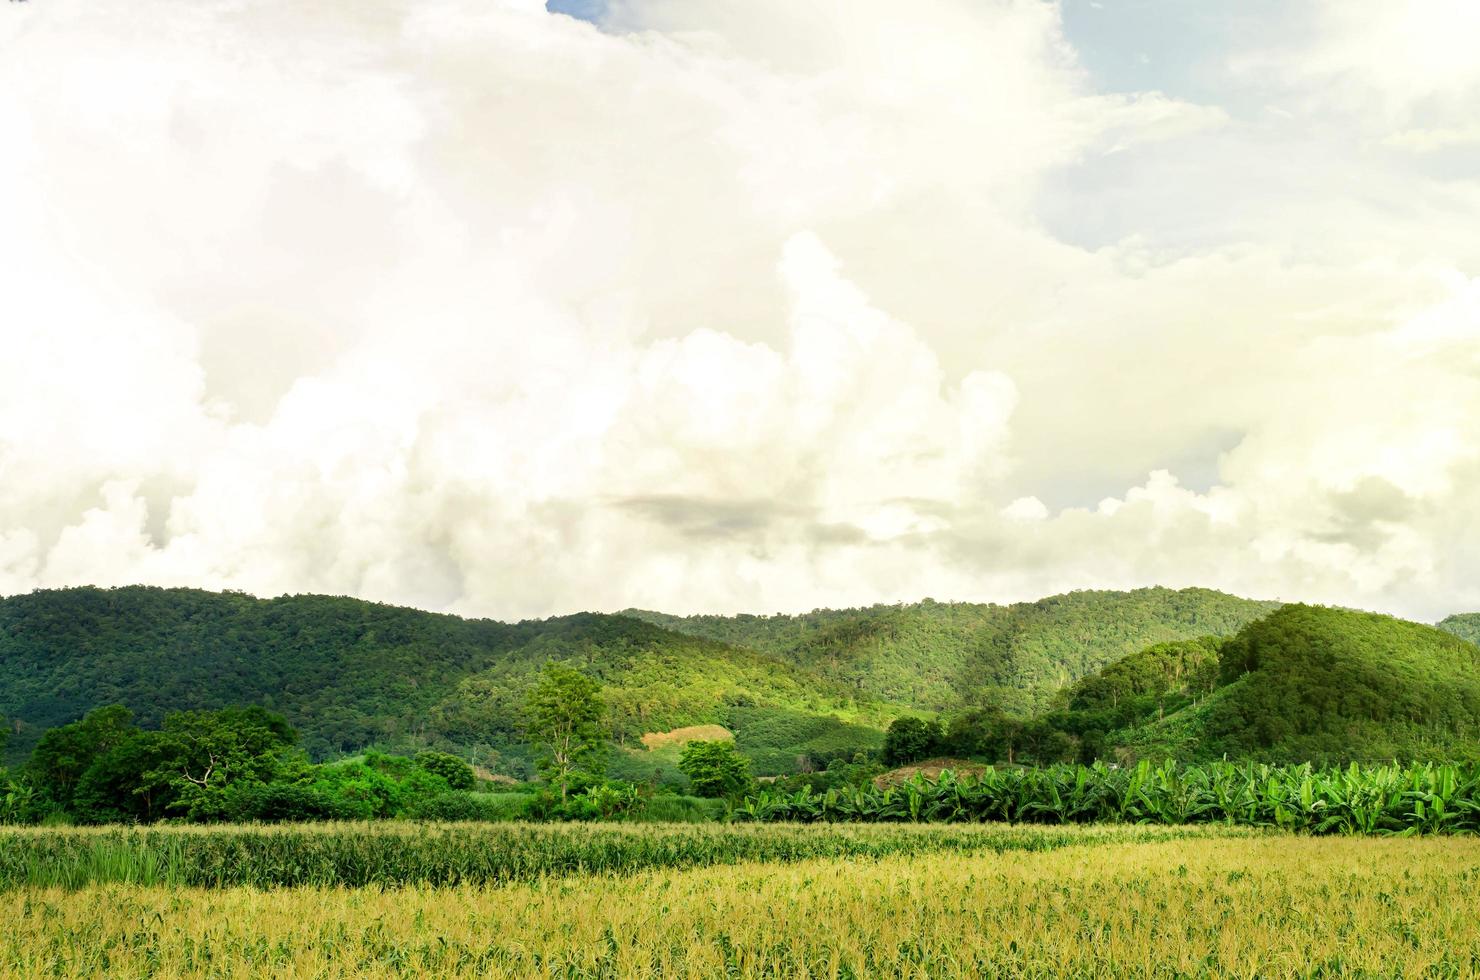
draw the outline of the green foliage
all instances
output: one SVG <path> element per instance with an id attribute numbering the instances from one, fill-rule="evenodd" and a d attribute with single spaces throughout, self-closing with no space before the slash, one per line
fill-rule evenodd
<path id="1" fill-rule="evenodd" d="M 195 821 L 231 819 L 232 815 L 231 793 L 270 782 L 277 775 L 281 754 L 295 743 L 297 735 L 282 717 L 257 706 L 206 711 L 191 711 L 168 714 L 158 737 L 152 740 L 160 757 L 157 765 L 144 774 L 140 790 L 157 789 L 174 797 L 167 807 Z"/>
<path id="2" fill-rule="evenodd" d="M 736 735 L 737 748 L 752 761 L 753 770 L 757 775 L 768 776 L 822 770 L 838 759 L 850 759 L 860 751 L 873 752 L 882 749 L 883 733 L 875 728 L 846 721 L 836 716 L 823 716 L 782 708 L 734 706 L 725 713 L 723 724 Z"/>
<path id="3" fill-rule="evenodd" d="M 502 823 L 439 825 L 391 823 L 303 826 L 0 831 L 0 889 L 22 886 L 74 889 L 109 883 L 211 888 L 372 887 L 491 885 L 572 874 L 603 875 L 656 869 L 723 866 L 755 861 L 792 862 L 816 858 L 869 859 L 893 855 L 1040 852 L 1097 841 L 1146 842 L 1230 834 L 1228 830 L 1174 828 L 932 827 L 677 825 L 571 824 L 545 826 Z"/>
<path id="4" fill-rule="evenodd" d="M 1450 616 L 1438 624 L 1438 628 L 1444 630 L 1472 643 L 1480 645 L 1480 613 L 1470 613 Z"/>
<path id="5" fill-rule="evenodd" d="M 1064 700 L 1071 711 L 1111 714 L 1129 709 L 1131 718 L 1144 713 L 1143 704 L 1158 702 L 1173 694 L 1193 696 L 1210 694 L 1218 684 L 1221 640 L 1212 636 L 1155 645 L 1127 656 L 1082 679 L 1067 690 Z"/>
<path id="6" fill-rule="evenodd" d="M 1380 615 L 1296 604 L 1246 628 L 1223 648 L 1220 677 L 1225 684 L 1243 680 L 1207 709 L 1202 750 L 1208 756 L 1226 755 L 1278 761 L 1453 760 L 1480 756 L 1480 648 L 1441 630 Z"/>
<path id="7" fill-rule="evenodd" d="M 733 795 L 746 789 L 751 784 L 750 761 L 738 752 L 734 742 L 729 740 L 696 741 L 688 742 L 683 748 L 679 764 L 680 769 L 689 779 L 695 793 L 700 796 L 713 798 Z"/>
<path id="8" fill-rule="evenodd" d="M 593 773 L 602 765 L 610 735 L 604 724 L 605 710 L 599 683 L 576 670 L 550 663 L 526 698 L 526 728 L 531 740 L 544 751 L 540 764 L 541 772 L 559 788 L 562 801 L 567 800 L 572 776 L 578 772 Z"/>
<path id="9" fill-rule="evenodd" d="M 27 770 L 36 789 L 58 806 L 64 808 L 70 807 L 79 782 L 88 768 L 132 736 L 134 732 L 132 711 L 120 705 L 113 705 L 92 710 L 80 721 L 48 731 L 43 735 L 31 756 Z"/>
<path id="10" fill-rule="evenodd" d="M 664 823 L 705 823 L 720 820 L 725 814 L 725 802 L 720 799 L 681 795 L 665 794 L 655 796 L 648 800 L 639 818 L 645 822 Z"/>
<path id="11" fill-rule="evenodd" d="M 431 751 L 424 751 L 416 755 L 415 762 L 421 768 L 442 778 L 454 790 L 471 790 L 475 785 L 476 777 L 472 766 L 460 758 L 451 754 Z"/>
<path id="12" fill-rule="evenodd" d="M 938 721 L 906 716 L 892 722 L 885 735 L 883 750 L 883 761 L 888 765 L 899 766 L 937 756 L 944 748 L 944 733 Z"/>
<path id="13" fill-rule="evenodd" d="M 811 718 L 837 718 L 864 733 L 883 727 L 895 710 L 774 656 L 677 633 L 623 616 L 586 614 L 512 624 L 464 619 L 338 597 L 298 596 L 262 600 L 238 593 L 132 587 L 52 590 L 0 599 L 0 710 L 16 727 L 6 751 L 12 763 L 25 759 L 44 731 L 73 723 L 90 710 L 113 703 L 129 704 L 144 728 L 158 728 L 173 711 L 210 710 L 248 701 L 282 714 L 301 734 L 300 744 L 312 760 L 327 760 L 377 747 L 409 755 L 427 749 L 458 754 L 498 772 L 528 779 L 535 763 L 523 731 L 524 696 L 550 661 L 578 670 L 602 684 L 611 732 L 618 744 L 636 745 L 642 734 L 695 724 L 722 723 L 735 707 L 784 711 Z M 791 771 L 799 754 L 791 745 L 785 771 Z"/>
<path id="14" fill-rule="evenodd" d="M 22 824 L 33 822 L 36 797 L 33 787 L 23 779 L 13 776 L 5 770 L 0 769 L 0 826 Z"/>
<path id="15" fill-rule="evenodd" d="M 299 778 L 334 803 L 336 816 L 348 819 L 380 819 L 407 815 L 424 800 L 450 792 L 452 788 L 446 779 L 409 759 L 377 752 L 369 752 L 360 758 L 312 768 Z"/>
<path id="16" fill-rule="evenodd" d="M 1480 765 L 1441 765 L 1317 768 L 1307 765 L 1284 768 L 1260 764 L 1212 763 L 1201 767 L 1144 761 L 1131 768 L 1060 766 L 995 770 L 958 778 L 948 771 L 932 782 L 919 776 L 907 783 L 880 788 L 869 785 L 817 795 L 807 790 L 791 793 L 760 792 L 736 810 L 736 819 L 762 821 L 954 822 L 1223 824 L 1273 828 L 1312 833 L 1373 834 L 1480 833 Z"/>
<path id="17" fill-rule="evenodd" d="M 1290 604 L 1225 640 L 1212 637 L 1156 645 L 1122 659 L 1064 689 L 1051 709 L 1025 721 L 988 709 L 954 717 L 946 744 L 950 753 L 999 763 L 1158 759 L 1210 760 L 1228 758 L 1284 763 L 1340 764 L 1350 762 L 1480 760 L 1480 649 L 1442 630 L 1381 615 Z"/>
<path id="18" fill-rule="evenodd" d="M 532 797 L 524 793 L 480 793 L 461 791 L 450 791 L 416 801 L 405 811 L 407 816 L 417 820 L 448 822 L 486 822 L 519 820 L 527 817 Z"/>
<path id="19" fill-rule="evenodd" d="M 1249 601 L 1209 590 L 1152 588 L 1126 592 L 1078 592 L 1010 606 L 932 602 L 842 610 L 818 610 L 803 615 L 678 617 L 633 609 L 627 613 L 668 629 L 773 654 L 867 697 L 920 709 L 951 711 L 990 704 L 1019 715 L 1047 706 L 1054 692 L 1106 664 L 1152 644 L 1210 635 L 1226 636 L 1278 607 L 1278 603 Z"/>

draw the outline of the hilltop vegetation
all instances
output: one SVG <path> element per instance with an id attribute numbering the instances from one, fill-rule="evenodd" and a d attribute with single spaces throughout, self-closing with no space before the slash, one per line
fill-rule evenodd
<path id="1" fill-rule="evenodd" d="M 603 684 L 614 739 L 641 752 L 641 735 L 696 724 L 725 724 L 748 746 L 768 749 L 772 767 L 840 734 L 876 741 L 891 710 L 768 655 L 673 632 L 628 617 L 588 614 L 510 624 L 435 614 L 340 597 L 298 596 L 264 600 L 237 593 L 133 587 L 45 591 L 0 600 L 0 713 L 12 727 L 9 758 L 24 758 L 44 730 L 75 721 L 93 708 L 125 704 L 143 727 L 158 727 L 169 712 L 252 704 L 280 713 L 301 733 L 301 745 L 313 759 L 331 758 L 374 745 L 391 750 L 450 749 L 472 756 L 485 766 L 524 777 L 532 763 L 521 731 L 523 699 L 545 662 L 567 663 Z"/>
<path id="2" fill-rule="evenodd" d="M 68 589 L 0 599 L 0 715 L 7 719 L 9 761 L 27 758 L 41 734 L 112 703 L 128 707 L 141 728 L 158 730 L 169 713 L 254 705 L 283 716 L 311 761 L 335 759 L 371 748 L 410 755 L 427 750 L 453 751 L 494 773 L 529 779 L 535 759 L 525 726 L 525 700 L 545 664 L 563 664 L 599 685 L 610 739 L 606 775 L 622 781 L 687 787 L 679 741 L 643 737 L 697 726 L 728 732 L 756 777 L 786 776 L 834 767 L 832 776 L 943 755 L 1012 765 L 1154 758 L 1300 761 L 1471 759 L 1480 752 L 1480 649 L 1460 638 L 1478 617 L 1453 616 L 1438 629 L 1371 614 L 1251 601 L 1201 589 L 1074 593 L 1008 606 L 932 602 L 782 616 L 688 617 L 584 614 L 506 625 L 322 595 L 258 599 L 238 593 L 135 587 Z"/>
<path id="3" fill-rule="evenodd" d="M 1220 647 L 1218 685 L 1204 700 L 1115 736 L 1131 754 L 1174 756 L 1185 759 L 1229 757 L 1279 761 L 1448 760 L 1480 757 L 1480 648 L 1443 630 L 1382 615 L 1293 604 L 1248 627 Z"/>
<path id="4" fill-rule="evenodd" d="M 764 652 L 828 678 L 864 696 L 929 711 L 950 711 L 987 704 L 1021 715 L 1048 706 L 1056 691 L 1101 667 L 1149 645 L 1207 635 L 1226 636 L 1279 607 L 1279 603 L 1248 600 L 1205 589 L 1148 588 L 1127 592 L 1082 591 L 1011 605 L 925 602 L 841 610 L 819 610 L 802 615 L 677 616 L 632 609 L 626 613 L 671 630 Z"/>
<path id="5" fill-rule="evenodd" d="M 1101 759 L 1125 763 L 1147 758 L 1206 761 L 1224 758 L 1285 763 L 1308 762 L 1448 761 L 1480 759 L 1480 648 L 1446 631 L 1377 614 L 1296 604 L 1285 606 L 1228 638 L 1208 637 L 1158 644 L 1119 659 L 1059 691 L 1048 708 L 1025 718 L 988 706 L 955 713 L 945 723 L 906 716 L 891 725 L 885 742 L 884 759 L 894 765 L 945 754 L 998 763 L 1050 764 Z"/>
<path id="6" fill-rule="evenodd" d="M 1438 624 L 1439 628 L 1458 636 L 1470 642 L 1480 644 L 1480 613 L 1470 613 L 1450 616 Z"/>

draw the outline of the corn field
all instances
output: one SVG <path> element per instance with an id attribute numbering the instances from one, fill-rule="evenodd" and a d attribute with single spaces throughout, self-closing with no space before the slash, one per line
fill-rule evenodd
<path id="1" fill-rule="evenodd" d="M 736 820 L 762 822 L 984 822 L 1052 824 L 1120 823 L 1180 825 L 1217 823 L 1321 834 L 1401 834 L 1474 833 L 1480 830 L 1480 766 L 1423 764 L 1319 769 L 1309 766 L 1283 767 L 1255 764 L 1215 763 L 1199 767 L 1144 762 L 1125 769 L 1103 765 L 988 770 L 979 776 L 956 776 L 948 771 L 932 782 L 922 777 L 884 788 L 871 786 L 817 793 L 760 793 L 747 799 L 732 815 Z"/>
<path id="2" fill-rule="evenodd" d="M 1087 838 L 1093 845 L 1036 852 L 895 855 L 867 861 L 825 859 L 579 878 L 545 878 L 498 887 L 195 889 L 109 885 L 83 889 L 29 888 L 7 894 L 0 906 L 0 977 L 204 977 L 781 978 L 1325 977 L 1458 978 L 1480 975 L 1480 922 L 1473 912 L 1480 883 L 1480 840 L 1468 838 L 1352 839 L 1263 834 L 1139 843 L 1113 835 Z"/>
<path id="3" fill-rule="evenodd" d="M 521 824 L 423 824 L 384 822 L 258 827 L 44 828 L 0 831 L 0 888 L 35 886 L 74 888 L 103 883 L 207 887 L 376 886 L 494 884 L 552 876 L 627 873 L 649 869 L 723 865 L 747 861 L 790 862 L 816 858 L 876 859 L 888 856 L 948 852 L 964 854 L 1049 850 L 1074 844 L 1158 840 L 1229 833 L 1225 828 L 1070 828 L 985 826 L 795 826 Z"/>

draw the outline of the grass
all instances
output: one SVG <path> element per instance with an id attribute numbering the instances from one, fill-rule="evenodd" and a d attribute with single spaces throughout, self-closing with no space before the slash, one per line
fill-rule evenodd
<path id="1" fill-rule="evenodd" d="M 0 905 L 0 976 L 361 977 L 1035 977 L 1465 977 L 1480 973 L 1480 925 L 1473 913 L 1480 872 L 1480 841 L 1470 838 L 1362 839 L 1268 835 L 1147 841 L 1080 830 L 1082 845 L 1040 852 L 898 854 L 870 860 L 813 859 L 784 864 L 744 863 L 721 869 L 655 870 L 626 876 L 546 877 L 497 888 L 470 886 L 379 889 L 180 889 L 118 885 L 20 889 Z"/>
<path id="2" fill-rule="evenodd" d="M 493 884 L 532 880 L 555 875 L 628 874 L 645 870 L 730 865 L 747 861 L 792 862 L 822 857 L 873 859 L 896 855 L 938 853 L 970 854 L 1049 850 L 1087 842 L 1122 842 L 1251 835 L 1225 828 L 958 826 L 820 826 L 685 824 L 447 824 L 369 823 L 230 827 L 172 827 L 141 829 L 19 829 L 0 832 L 0 888 L 35 887 L 81 888 L 106 883 L 208 887 L 379 886 Z"/>

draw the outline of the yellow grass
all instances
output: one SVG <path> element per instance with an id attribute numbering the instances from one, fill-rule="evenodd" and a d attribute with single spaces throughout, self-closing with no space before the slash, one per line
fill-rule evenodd
<path id="1" fill-rule="evenodd" d="M 22 889 L 4 894 L 0 914 L 0 976 L 382 977 L 423 976 L 807 977 L 1304 976 L 1462 977 L 1480 974 L 1480 928 L 1475 913 L 1480 884 L 1480 842 L 1472 838 L 1356 839 L 1261 837 L 1073 847 L 1046 853 L 816 861 L 607 877 L 559 878 L 500 888 L 185 890 L 108 886 L 76 891 Z"/>
<path id="2" fill-rule="evenodd" d="M 644 734 L 639 741 L 651 752 L 670 746 L 682 746 L 691 741 L 707 741 L 734 740 L 734 734 L 724 727 L 714 724 L 681 727 L 667 732 L 656 732 Z"/>

